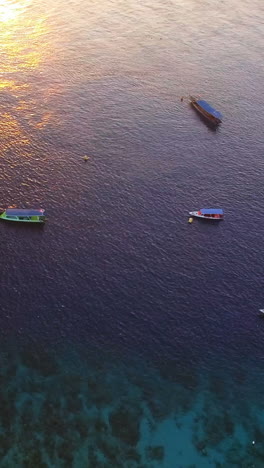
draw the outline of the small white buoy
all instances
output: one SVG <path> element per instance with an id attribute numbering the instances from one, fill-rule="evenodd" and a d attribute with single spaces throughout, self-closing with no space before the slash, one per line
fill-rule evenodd
<path id="1" fill-rule="evenodd" d="M 188 221 L 190 223 L 194 222 L 193 221 L 193 218 L 191 216 Z"/>
<path id="2" fill-rule="evenodd" d="M 253 446 L 255 443 L 254 439 L 252 442 Z"/>

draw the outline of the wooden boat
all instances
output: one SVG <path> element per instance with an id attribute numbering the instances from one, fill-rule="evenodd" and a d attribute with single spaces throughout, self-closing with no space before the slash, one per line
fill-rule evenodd
<path id="1" fill-rule="evenodd" d="M 222 209 L 201 209 L 198 211 L 189 212 L 189 214 L 191 217 L 195 217 L 205 219 L 219 221 L 223 219 L 224 214 Z"/>
<path id="2" fill-rule="evenodd" d="M 197 99 L 192 96 L 190 96 L 190 102 L 197 112 L 202 115 L 205 119 L 215 125 L 221 124 L 222 120 L 222 114 L 214 109 L 210 104 L 203 100 Z"/>
<path id="3" fill-rule="evenodd" d="M 45 220 L 45 210 L 43 209 L 25 209 L 7 208 L 2 214 L 1 212 L 0 219 L 2 219 L 8 221 L 24 222 L 37 223 L 43 223 Z"/>

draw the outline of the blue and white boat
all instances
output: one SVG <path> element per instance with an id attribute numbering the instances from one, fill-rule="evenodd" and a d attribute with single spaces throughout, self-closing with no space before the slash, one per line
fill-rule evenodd
<path id="1" fill-rule="evenodd" d="M 217 125 L 222 122 L 222 114 L 218 111 L 216 110 L 208 103 L 206 101 L 197 99 L 192 96 L 190 96 L 190 102 L 197 112 L 198 112 L 209 121 L 215 125 Z"/>
<path id="2" fill-rule="evenodd" d="M 0 214 L 0 219 L 2 219 L 8 221 L 24 222 L 37 223 L 43 223 L 45 220 L 45 210 L 43 209 L 23 209 L 9 208 L 4 211 L 4 212 Z"/>
<path id="3" fill-rule="evenodd" d="M 204 219 L 213 220 L 219 221 L 223 219 L 224 213 L 222 209 L 208 208 L 204 208 L 197 211 L 188 212 L 191 217 L 195 217 Z"/>

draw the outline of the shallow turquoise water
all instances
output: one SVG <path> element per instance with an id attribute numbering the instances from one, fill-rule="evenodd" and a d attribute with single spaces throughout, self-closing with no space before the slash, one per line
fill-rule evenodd
<path id="1" fill-rule="evenodd" d="M 180 368 L 173 363 L 150 363 L 141 358 L 121 360 L 118 356 L 95 353 L 87 346 L 86 351 L 67 346 L 50 353 L 39 345 L 22 346 L 16 354 L 7 348 L 1 355 L 1 466 L 42 467 L 46 466 L 101 467 L 181 467 L 262 467 L 264 452 L 262 440 L 264 426 L 262 392 L 254 392 L 249 376 L 241 370 L 239 376 L 221 374 L 212 368 L 209 374 L 201 375 L 198 369 Z"/>

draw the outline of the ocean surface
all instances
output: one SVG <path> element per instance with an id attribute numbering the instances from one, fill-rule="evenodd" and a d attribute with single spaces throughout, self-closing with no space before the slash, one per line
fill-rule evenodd
<path id="1" fill-rule="evenodd" d="M 264 4 L 259 0 L 124 0 L 56 0 L 1 0 L 0 5 L 0 167 L 1 207 L 45 208 L 48 219 L 44 226 L 1 222 L 0 293 L 0 468 L 46 468 L 263 468 L 264 464 L 264 324 L 257 311 L 264 307 L 263 280 L 264 225 L 263 82 Z M 213 132 L 181 96 L 202 96 L 224 115 L 223 123 Z M 196 220 L 188 225 L 188 212 L 204 207 L 224 208 L 225 220 L 218 224 Z"/>

